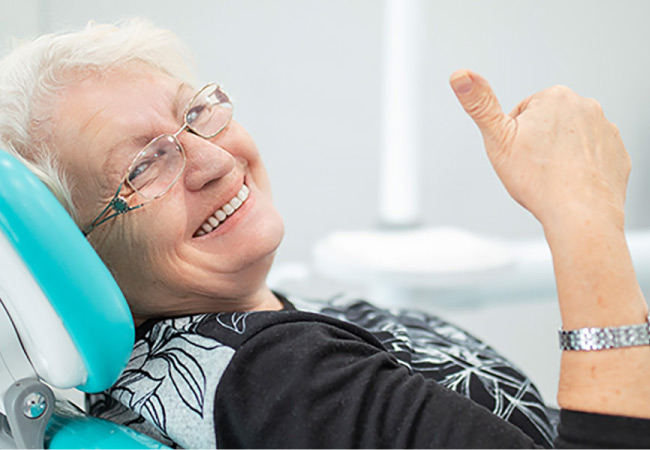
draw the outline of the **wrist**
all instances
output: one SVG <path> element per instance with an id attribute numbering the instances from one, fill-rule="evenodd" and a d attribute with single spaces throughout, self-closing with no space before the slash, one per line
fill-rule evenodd
<path id="1" fill-rule="evenodd" d="M 647 315 L 648 308 L 639 287 L 626 240 L 622 220 L 612 220 L 610 216 L 581 214 L 577 211 L 564 216 L 564 220 L 547 223 L 544 229 L 552 254 L 563 326 L 564 330 L 588 327 L 608 327 L 642 323 Z"/>
<path id="2" fill-rule="evenodd" d="M 598 209 L 592 208 L 579 204 L 572 204 L 561 208 L 557 208 L 545 214 L 540 220 L 547 240 L 553 251 L 553 245 L 564 246 L 567 240 L 572 240 L 577 236 L 592 236 L 603 235 L 612 236 L 616 235 L 624 237 L 625 229 L 625 216 L 624 209 L 615 207 Z"/>
<path id="3" fill-rule="evenodd" d="M 650 346 L 650 315 L 643 324 L 632 324 L 614 327 L 588 327 L 577 329 L 568 330 L 560 329 L 558 335 L 559 339 L 560 349 L 564 351 L 597 351 L 620 348 L 639 346 Z"/>
<path id="4" fill-rule="evenodd" d="M 569 330 L 590 327 L 618 327 L 644 323 L 649 311 L 638 283 L 625 237 L 622 220 L 612 220 L 611 216 L 578 214 L 574 212 L 566 215 L 564 222 L 556 221 L 544 228 L 552 253 L 562 320 L 562 329 Z M 644 381 L 650 368 L 650 346 L 636 346 L 592 351 L 563 351 L 561 376 L 558 393 L 558 404 L 564 408 L 600 413 L 639 417 L 650 417 L 650 388 Z"/>
<path id="5" fill-rule="evenodd" d="M 591 352 L 562 352 L 561 373 L 557 401 L 560 408 L 605 414 L 650 418 L 650 386 L 647 382 L 647 375 L 650 370 L 650 347 L 642 346 Z"/>

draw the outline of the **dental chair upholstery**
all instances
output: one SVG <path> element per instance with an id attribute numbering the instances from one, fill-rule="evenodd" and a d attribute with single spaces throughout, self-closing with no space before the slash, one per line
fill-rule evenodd
<path id="1" fill-rule="evenodd" d="M 128 307 L 118 287 L 107 269 L 66 212 L 49 190 L 19 161 L 0 149 L 0 447 L 11 448 L 111 448 L 164 448 L 161 444 L 127 428 L 85 415 L 62 400 L 57 400 L 49 386 L 64 389 L 76 388 L 89 393 L 105 390 L 113 384 L 128 361 L 134 341 L 134 327 Z"/>

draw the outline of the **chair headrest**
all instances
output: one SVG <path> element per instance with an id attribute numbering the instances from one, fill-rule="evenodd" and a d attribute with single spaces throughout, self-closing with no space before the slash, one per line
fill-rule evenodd
<path id="1" fill-rule="evenodd" d="M 52 307 L 38 306 L 20 297 L 30 291 L 14 286 L 10 289 L 0 289 L 0 293 L 17 292 L 8 298 L 0 298 L 13 322 L 27 355 L 39 376 L 48 381 L 48 377 L 57 378 L 58 374 L 73 370 L 66 361 L 59 362 L 56 354 L 43 354 L 47 348 L 48 330 L 43 330 L 44 315 L 57 315 L 48 319 L 50 323 L 60 322 L 67 333 L 87 372 L 85 380 L 76 387 L 86 392 L 100 392 L 113 384 L 127 363 L 134 343 L 134 326 L 128 306 L 119 288 L 106 267 L 70 217 L 46 186 L 19 161 L 4 151 L 0 151 L 0 233 L 11 246 L 31 275 L 34 284 Z M 0 254 L 1 270 L 8 270 L 17 265 L 7 260 L 8 255 Z M 4 283 L 15 283 L 17 277 L 5 277 Z M 76 386 L 56 386 L 67 389 Z"/>

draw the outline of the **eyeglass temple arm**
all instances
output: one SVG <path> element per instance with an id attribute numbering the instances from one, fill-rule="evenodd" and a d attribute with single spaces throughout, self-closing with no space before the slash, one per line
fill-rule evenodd
<path id="1" fill-rule="evenodd" d="M 96 228 L 112 218 L 144 206 L 144 203 L 131 207 L 127 203 L 125 199 L 119 195 L 124 183 L 123 181 L 119 186 L 115 194 L 109 203 L 85 230 L 82 230 L 85 238 Z M 116 212 L 110 214 L 111 207 Z M 105 214 L 109 214 L 105 218 Z"/>

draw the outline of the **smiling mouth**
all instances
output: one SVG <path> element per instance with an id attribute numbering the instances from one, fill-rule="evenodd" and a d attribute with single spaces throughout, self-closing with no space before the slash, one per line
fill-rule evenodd
<path id="1" fill-rule="evenodd" d="M 237 194 L 237 195 L 207 218 L 201 225 L 194 234 L 193 237 L 198 237 L 206 235 L 215 229 L 229 218 L 235 211 L 239 209 L 249 196 L 250 190 L 244 183 Z"/>

